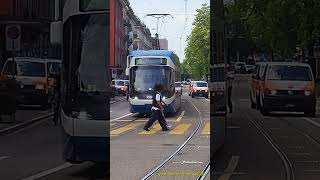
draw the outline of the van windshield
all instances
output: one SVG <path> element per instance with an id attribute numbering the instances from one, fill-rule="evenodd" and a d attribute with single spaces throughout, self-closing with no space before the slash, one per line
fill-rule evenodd
<path id="1" fill-rule="evenodd" d="M 25 76 L 40 77 L 44 77 L 46 76 L 45 63 L 38 62 L 26 61 L 16 61 L 17 65 L 18 76 Z"/>
<path id="2" fill-rule="evenodd" d="M 207 83 L 205 82 L 196 82 L 195 85 L 197 87 L 207 87 Z"/>
<path id="3" fill-rule="evenodd" d="M 115 81 L 115 85 L 118 86 L 124 86 L 124 82 L 122 81 Z"/>
<path id="4" fill-rule="evenodd" d="M 268 80 L 283 80 L 302 81 L 311 81 L 312 79 L 310 68 L 304 66 L 286 65 L 275 65 L 270 67 L 268 71 Z"/>

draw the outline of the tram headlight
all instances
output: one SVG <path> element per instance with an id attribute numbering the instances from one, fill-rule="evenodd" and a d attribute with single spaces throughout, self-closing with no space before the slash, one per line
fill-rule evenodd
<path id="1" fill-rule="evenodd" d="M 137 95 L 136 97 L 135 95 L 134 99 L 138 99 Z"/>
<path id="2" fill-rule="evenodd" d="M 165 95 L 163 98 L 164 99 L 166 99 Z"/>

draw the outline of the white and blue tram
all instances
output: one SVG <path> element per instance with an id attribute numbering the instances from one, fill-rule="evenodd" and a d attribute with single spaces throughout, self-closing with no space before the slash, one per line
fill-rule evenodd
<path id="1" fill-rule="evenodd" d="M 176 90 L 175 86 L 175 82 L 181 81 L 180 66 L 179 58 L 174 52 L 166 50 L 137 50 L 130 53 L 127 59 L 127 68 L 126 73 L 129 77 L 130 82 L 129 95 L 130 112 L 135 113 L 151 113 L 152 102 L 152 98 L 154 91 L 154 87 L 156 84 L 160 84 L 164 85 L 164 91 L 162 92 L 163 100 L 167 105 L 164 110 L 164 113 L 176 113 L 179 109 L 181 105 L 181 91 Z"/>

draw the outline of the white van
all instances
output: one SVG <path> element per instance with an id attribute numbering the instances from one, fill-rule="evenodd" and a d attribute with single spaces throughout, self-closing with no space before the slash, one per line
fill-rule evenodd
<path id="1" fill-rule="evenodd" d="M 30 57 L 16 57 L 13 62 L 12 58 L 7 59 L 5 63 L 1 72 L 3 76 L 8 75 L 8 71 L 10 66 L 17 66 L 17 71 L 15 75 L 16 79 L 19 83 L 20 87 L 19 91 L 18 100 L 19 104 L 28 105 L 39 105 L 46 108 L 49 104 L 48 100 L 49 92 L 50 88 L 52 88 L 52 79 L 48 77 L 51 73 L 56 74 L 60 73 L 61 64 L 60 60 L 47 59 L 43 59 Z"/>
<path id="2" fill-rule="evenodd" d="M 262 78 L 262 87 L 260 95 L 260 109 L 262 114 L 265 115 L 272 111 L 300 111 L 304 112 L 307 116 L 314 117 L 316 112 L 316 107 L 315 84 L 314 79 L 310 65 L 304 63 L 288 62 L 271 62 L 267 64 L 266 70 Z"/>

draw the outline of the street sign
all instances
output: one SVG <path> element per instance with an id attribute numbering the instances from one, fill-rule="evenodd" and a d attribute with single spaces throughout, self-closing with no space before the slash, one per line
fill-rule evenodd
<path id="1" fill-rule="evenodd" d="M 20 51 L 21 49 L 21 27 L 18 25 L 7 25 L 6 28 L 6 50 L 9 51 Z"/>

